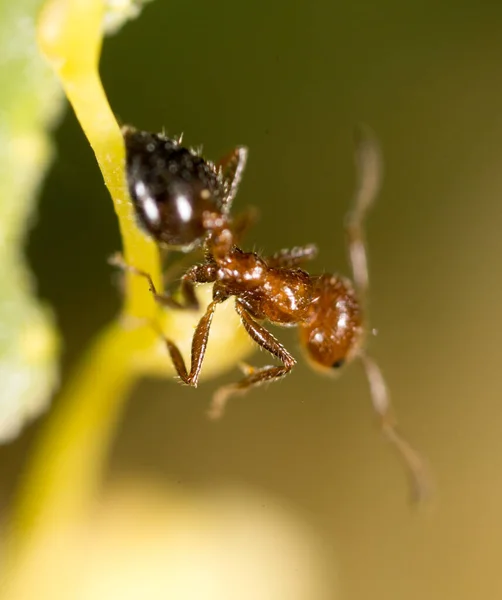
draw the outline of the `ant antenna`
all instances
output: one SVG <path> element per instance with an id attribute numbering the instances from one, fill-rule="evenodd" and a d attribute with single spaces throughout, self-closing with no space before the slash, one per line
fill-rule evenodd
<path id="1" fill-rule="evenodd" d="M 354 282 L 361 302 L 365 303 L 369 283 L 366 245 L 363 227 L 365 218 L 369 210 L 374 203 L 380 189 L 382 177 L 382 163 L 380 147 L 372 131 L 365 126 L 360 125 L 355 132 L 355 158 L 357 173 L 357 187 L 353 202 L 353 207 L 347 217 L 346 224 L 346 230 L 349 248 L 349 256 L 353 273 Z"/>

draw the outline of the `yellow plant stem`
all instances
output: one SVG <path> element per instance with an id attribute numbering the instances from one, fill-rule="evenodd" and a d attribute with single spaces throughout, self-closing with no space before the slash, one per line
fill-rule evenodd
<path id="1" fill-rule="evenodd" d="M 47 548 L 47 539 L 83 520 L 92 504 L 115 426 L 131 387 L 143 374 L 172 376 L 173 369 L 168 360 L 166 349 L 157 332 L 159 328 L 179 344 L 184 357 L 189 357 L 193 330 L 202 313 L 160 311 L 143 278 L 127 274 L 127 281 L 123 317 L 105 330 L 87 352 L 48 418 L 33 451 L 14 509 L 13 525 L 7 547 L 8 568 L 1 578 L 5 590 L 13 590 L 29 576 L 30 557 Z M 161 280 L 159 253 L 154 243 L 146 238 L 137 227 L 127 192 L 124 169 L 124 148 L 122 135 L 109 105 L 99 77 L 98 67 L 102 38 L 103 0 L 49 0 L 42 11 L 37 30 L 39 47 L 58 74 L 69 100 L 94 151 L 106 184 L 111 194 L 119 221 L 125 258 L 127 262 L 149 273 L 157 284 Z M 205 365 L 205 374 L 221 372 L 235 365 L 248 354 L 252 346 L 231 304 L 227 302 L 215 317 Z M 211 288 L 203 285 L 199 292 L 202 307 L 211 299 Z M 154 319 L 158 324 L 158 328 L 151 327 Z"/>
<path id="2" fill-rule="evenodd" d="M 33 450 L 32 461 L 22 481 L 16 510 L 14 527 L 17 541 L 28 538 L 33 542 L 33 532 L 38 528 L 41 536 L 56 523 L 70 521 L 87 510 L 99 477 L 100 471 L 122 403 L 136 377 L 131 360 L 135 340 L 131 332 L 113 324 L 99 336 L 94 344 L 90 346 L 48 420 Z M 9 548 L 15 552 L 21 548 Z"/>
<path id="3" fill-rule="evenodd" d="M 87 351 L 49 418 L 33 450 L 32 459 L 23 477 L 11 525 L 11 533 L 6 549 L 6 559 L 2 576 L 1 591 L 5 598 L 16 598 L 19 588 L 24 589 L 33 569 L 37 572 L 37 564 L 47 551 L 56 555 L 64 550 L 65 537 L 60 538 L 61 533 L 71 531 L 73 526 L 81 526 L 92 505 L 117 421 L 130 388 L 137 379 L 136 352 L 152 344 L 153 334 L 145 328 L 129 330 L 116 323 L 105 329 Z M 63 539 L 63 546 L 58 546 L 58 539 Z"/>
<path id="4" fill-rule="evenodd" d="M 22 578 L 22 569 L 31 552 L 56 523 L 58 527 L 80 520 L 88 511 L 115 426 L 129 389 L 139 375 L 133 364 L 137 353 L 155 345 L 156 340 L 151 328 L 145 326 L 125 330 L 118 321 L 106 329 L 89 350 L 47 421 L 36 445 L 25 475 L 13 516 L 13 525 L 7 548 L 8 566 L 2 582 L 9 588 Z M 103 0 L 49 0 L 41 13 L 37 31 L 39 47 L 56 71 L 95 154 L 118 215 L 126 260 L 149 272 L 156 281 L 160 281 L 160 262 L 157 248 L 139 230 L 135 225 L 125 183 L 123 138 L 105 95 L 99 76 L 98 67 L 102 38 Z M 130 317 L 150 321 L 155 317 L 158 308 L 142 278 L 128 276 L 124 313 Z"/>
<path id="5" fill-rule="evenodd" d="M 125 154 L 122 134 L 107 100 L 99 75 L 99 59 L 102 42 L 103 14 L 104 9 L 102 0 L 49 0 L 42 11 L 37 30 L 39 47 L 60 77 L 62 85 L 80 123 L 94 151 L 106 184 L 112 197 L 119 222 L 126 261 L 150 273 L 156 283 L 160 281 L 160 265 L 157 246 L 137 228 L 128 195 L 124 171 L 124 160 Z M 130 315 L 141 318 L 153 318 L 156 310 L 154 301 L 144 281 L 128 273 L 125 311 Z"/>

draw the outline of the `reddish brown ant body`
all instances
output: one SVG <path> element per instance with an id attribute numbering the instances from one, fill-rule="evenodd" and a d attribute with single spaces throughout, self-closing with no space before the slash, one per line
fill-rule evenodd
<path id="1" fill-rule="evenodd" d="M 379 416 L 384 434 L 399 450 L 411 473 L 416 494 L 424 495 L 425 477 L 420 457 L 398 432 L 390 412 L 390 402 L 383 377 L 378 367 L 363 349 L 365 329 L 363 307 L 368 285 L 368 276 L 363 227 L 364 219 L 379 190 L 381 174 L 380 150 L 372 136 L 364 132 L 357 142 L 357 162 L 359 169 L 359 186 L 347 224 L 349 251 L 354 283 L 339 275 L 312 276 L 299 267 L 318 253 L 313 245 L 282 251 L 270 257 L 261 257 L 253 252 L 245 252 L 238 248 L 229 209 L 241 179 L 247 154 L 245 148 L 238 148 L 219 168 L 206 162 L 197 154 L 164 137 L 126 129 L 127 170 L 129 187 L 141 224 L 158 242 L 186 250 L 203 243 L 206 260 L 189 268 L 182 278 L 181 287 L 184 303 L 175 302 L 170 295 L 158 294 L 149 275 L 115 259 L 116 264 L 147 278 L 152 291 L 159 302 L 183 308 L 196 307 L 195 284 L 213 283 L 213 298 L 199 322 L 193 335 L 190 370 L 186 368 L 182 355 L 174 341 L 165 339 L 172 362 L 181 380 L 188 385 L 197 386 L 209 337 L 212 320 L 217 305 L 234 296 L 236 310 L 247 333 L 262 348 L 277 358 L 283 364 L 256 368 L 245 366 L 242 380 L 221 388 L 214 397 L 210 414 L 214 418 L 221 416 L 228 398 L 258 385 L 282 378 L 295 366 L 296 360 L 262 323 L 267 322 L 281 326 L 298 328 L 300 341 L 309 362 L 318 369 L 331 373 L 357 357 L 361 359 L 369 381 L 374 408 Z"/>

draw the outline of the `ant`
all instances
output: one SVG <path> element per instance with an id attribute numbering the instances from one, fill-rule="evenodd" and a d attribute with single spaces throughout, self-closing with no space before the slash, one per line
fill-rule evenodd
<path id="1" fill-rule="evenodd" d="M 230 208 L 241 180 L 247 157 L 247 149 L 239 147 L 217 165 L 203 159 L 199 152 L 181 147 L 181 140 L 170 139 L 163 135 L 141 132 L 126 126 L 124 130 L 127 179 L 130 193 L 140 224 L 160 244 L 187 252 L 202 244 L 205 254 L 204 261 L 189 268 L 181 278 L 181 302 L 170 295 L 158 293 L 149 274 L 124 263 L 120 257 L 115 257 L 112 263 L 146 278 L 158 303 L 179 308 L 198 308 L 195 286 L 202 283 L 213 283 L 213 297 L 194 331 L 189 372 L 175 342 L 164 337 L 172 361 L 178 375 L 185 384 L 197 386 L 209 337 L 212 320 L 217 306 L 231 297 L 235 297 L 235 308 L 247 333 L 262 348 L 278 359 L 281 364 L 256 368 L 243 364 L 244 377 L 239 381 L 220 388 L 213 399 L 209 415 L 214 419 L 221 417 L 228 399 L 253 387 L 282 378 L 293 369 L 297 361 L 262 323 L 268 322 L 275 325 L 298 328 L 300 342 L 309 363 L 318 370 L 331 374 L 356 358 L 360 359 L 368 378 L 372 400 L 383 433 L 396 447 L 409 470 L 415 495 L 422 498 L 426 490 L 427 478 L 420 457 L 400 433 L 392 416 L 388 391 L 380 369 L 364 350 L 365 325 L 363 315 L 369 280 L 363 226 L 365 218 L 379 191 L 381 178 L 381 157 L 377 142 L 369 132 L 361 129 L 356 141 L 356 161 L 358 169 L 358 187 L 346 225 L 350 260 L 354 283 L 339 275 L 327 274 L 312 276 L 300 267 L 317 255 L 317 247 L 310 245 L 281 251 L 270 257 L 262 257 L 253 252 L 244 252 L 237 245 L 237 240 L 245 225 L 235 225 L 230 216 Z"/>

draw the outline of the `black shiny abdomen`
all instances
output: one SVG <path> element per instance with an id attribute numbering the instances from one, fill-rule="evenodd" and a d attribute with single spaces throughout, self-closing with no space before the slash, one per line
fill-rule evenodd
<path id="1" fill-rule="evenodd" d="M 197 245 L 202 239 L 206 232 L 203 225 L 203 212 L 221 212 L 224 198 L 224 188 L 222 180 L 215 167 L 194 152 L 179 145 L 177 141 L 170 139 L 163 135 L 145 132 L 126 127 L 123 131 L 126 149 L 126 169 L 128 188 L 140 225 L 158 242 L 187 251 Z"/>

